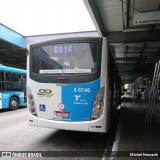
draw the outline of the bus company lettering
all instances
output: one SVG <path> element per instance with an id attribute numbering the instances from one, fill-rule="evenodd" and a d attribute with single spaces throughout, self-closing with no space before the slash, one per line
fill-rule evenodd
<path id="1" fill-rule="evenodd" d="M 75 100 L 74 104 L 83 105 L 88 105 L 88 101 L 85 99 L 81 98 L 81 95 L 75 95 L 74 98 L 75 96 Z"/>
<path id="2" fill-rule="evenodd" d="M 38 96 L 43 97 L 52 97 L 54 95 L 50 89 L 39 89 L 39 92 L 37 94 Z"/>

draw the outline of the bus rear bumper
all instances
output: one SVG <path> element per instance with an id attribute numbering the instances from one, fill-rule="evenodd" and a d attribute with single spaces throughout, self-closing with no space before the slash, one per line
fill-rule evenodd
<path id="1" fill-rule="evenodd" d="M 28 123 L 30 126 L 34 126 L 48 128 L 56 129 L 69 130 L 79 131 L 92 132 L 98 132 L 105 133 L 107 131 L 106 128 L 106 115 L 102 115 L 101 118 L 100 118 L 96 120 L 90 121 L 76 122 L 60 121 L 49 120 L 47 119 L 41 118 L 34 116 L 29 112 L 28 115 Z"/>

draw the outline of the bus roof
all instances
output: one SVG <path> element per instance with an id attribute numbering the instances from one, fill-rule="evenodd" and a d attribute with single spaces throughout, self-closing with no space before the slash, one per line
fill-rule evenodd
<path id="1" fill-rule="evenodd" d="M 0 66 L 0 71 L 7 71 L 17 73 L 26 74 L 28 72 L 26 70 L 15 68 L 4 66 Z"/>
<path id="2" fill-rule="evenodd" d="M 59 38 L 50 40 L 45 40 L 41 42 L 36 42 L 28 45 L 28 49 L 30 49 L 30 47 L 38 45 L 46 44 L 50 43 L 61 42 L 62 43 L 63 42 L 64 43 L 69 42 L 73 42 L 71 41 L 76 42 L 82 41 L 86 40 L 84 41 L 97 40 L 104 38 L 102 37 L 71 37 L 65 38 L 67 37 L 63 38 Z"/>

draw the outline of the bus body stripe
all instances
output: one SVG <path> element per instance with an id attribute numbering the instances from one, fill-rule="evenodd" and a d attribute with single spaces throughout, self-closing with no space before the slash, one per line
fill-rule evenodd
<path id="1" fill-rule="evenodd" d="M 62 86 L 62 103 L 63 103 L 65 107 L 63 111 L 64 112 L 69 112 L 69 117 L 62 117 L 62 120 L 71 121 L 88 121 L 91 119 L 91 115 L 94 101 L 94 99 L 97 93 L 100 88 L 100 81 L 99 79 L 97 80 L 89 83 L 79 84 L 69 84 L 66 86 Z"/>

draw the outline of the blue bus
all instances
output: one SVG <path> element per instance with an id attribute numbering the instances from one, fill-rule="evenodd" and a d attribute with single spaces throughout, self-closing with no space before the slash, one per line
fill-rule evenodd
<path id="1" fill-rule="evenodd" d="M 27 101 L 29 125 L 43 127 L 70 130 L 93 132 L 99 132 L 103 133 L 107 132 L 115 120 L 117 113 L 117 108 L 120 104 L 121 94 L 121 80 L 119 76 L 110 50 L 107 43 L 107 39 L 104 37 L 82 37 L 78 38 L 71 38 L 52 40 L 29 45 L 29 53 L 27 57 Z"/>
<path id="2" fill-rule="evenodd" d="M 26 71 L 21 69 L 14 68 L 1 65 L 0 66 L 0 109 L 8 108 L 11 110 L 15 110 L 20 106 L 24 106 L 26 103 Z"/>

